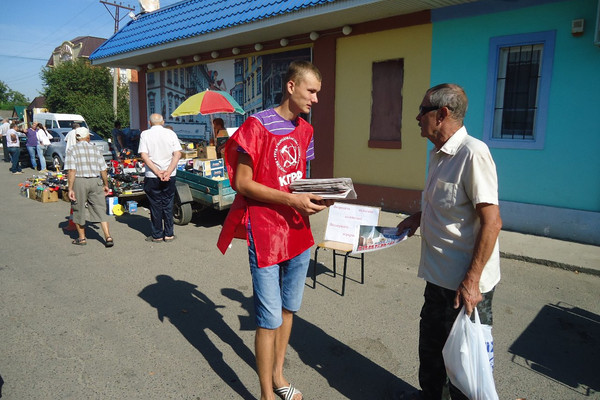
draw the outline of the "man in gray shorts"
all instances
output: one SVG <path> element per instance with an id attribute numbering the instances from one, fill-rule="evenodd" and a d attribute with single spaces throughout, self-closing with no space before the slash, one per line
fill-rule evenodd
<path id="1" fill-rule="evenodd" d="M 73 221 L 77 227 L 78 237 L 72 243 L 76 245 L 86 245 L 87 241 L 85 236 L 86 208 L 89 213 L 88 221 L 95 222 L 99 221 L 105 237 L 105 247 L 111 247 L 115 244 L 110 234 L 105 209 L 105 197 L 109 192 L 107 172 L 107 166 L 99 149 L 90 143 L 90 134 L 88 129 L 84 127 L 75 128 L 76 144 L 68 149 L 65 162 L 65 168 L 68 172 L 68 180 L 69 196 L 73 210 Z"/>

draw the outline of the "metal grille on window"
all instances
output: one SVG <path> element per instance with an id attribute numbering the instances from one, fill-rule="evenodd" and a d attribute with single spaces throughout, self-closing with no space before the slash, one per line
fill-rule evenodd
<path id="1" fill-rule="evenodd" d="M 494 124 L 493 137 L 500 139 L 534 140 L 535 122 L 538 98 L 538 89 L 540 85 L 543 44 L 535 44 L 501 48 L 500 52 L 494 118 Z"/>

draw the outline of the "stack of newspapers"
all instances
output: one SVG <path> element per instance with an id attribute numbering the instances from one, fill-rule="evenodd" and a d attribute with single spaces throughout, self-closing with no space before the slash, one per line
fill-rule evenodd
<path id="1" fill-rule="evenodd" d="M 325 199 L 356 199 L 357 197 L 351 178 L 331 178 L 327 179 L 300 179 L 295 181 L 290 184 L 290 190 L 294 193 L 312 193 L 320 196 Z"/>

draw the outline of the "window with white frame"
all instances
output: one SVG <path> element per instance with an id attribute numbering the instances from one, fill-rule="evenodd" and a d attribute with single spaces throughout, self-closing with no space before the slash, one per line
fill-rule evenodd
<path id="1" fill-rule="evenodd" d="M 554 48 L 555 31 L 541 32 L 497 37 L 490 39 L 490 46 L 484 129 L 485 129 L 484 140 L 490 147 L 509 148 L 541 149 L 544 145 L 548 104 Z"/>

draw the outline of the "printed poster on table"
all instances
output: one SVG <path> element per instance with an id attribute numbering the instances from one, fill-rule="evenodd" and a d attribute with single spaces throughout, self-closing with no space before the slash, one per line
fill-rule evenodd
<path id="1" fill-rule="evenodd" d="M 408 229 L 401 232 L 395 227 L 387 227 L 368 225 L 361 225 L 356 228 L 355 240 L 353 244 L 353 253 L 359 253 L 379 250 L 391 247 L 407 239 Z"/>
<path id="2" fill-rule="evenodd" d="M 329 215 L 324 240 L 329 241 L 335 241 L 349 244 L 353 244 L 356 238 L 357 227 L 362 224 L 376 225 L 379 220 L 379 214 L 380 210 L 378 207 L 374 207 L 336 202 L 329 209 Z"/>

